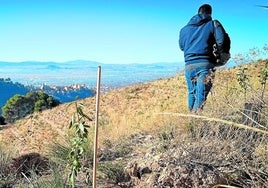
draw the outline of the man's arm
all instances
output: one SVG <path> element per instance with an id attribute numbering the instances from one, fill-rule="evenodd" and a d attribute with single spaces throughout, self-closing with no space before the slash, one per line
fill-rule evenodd
<path id="1" fill-rule="evenodd" d="M 182 33 L 182 29 L 179 34 L 179 46 L 182 51 L 184 51 L 184 44 L 183 46 L 184 42 L 183 44 Z"/>

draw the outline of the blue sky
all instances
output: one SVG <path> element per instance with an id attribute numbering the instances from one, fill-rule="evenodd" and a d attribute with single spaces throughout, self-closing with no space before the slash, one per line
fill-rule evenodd
<path id="1" fill-rule="evenodd" d="M 213 9 L 212 17 L 219 20 L 224 26 L 230 36 L 232 41 L 231 54 L 235 55 L 239 53 L 244 53 L 255 47 L 261 48 L 268 43 L 268 9 L 258 7 L 255 5 L 268 5 L 268 0 L 227 0 L 223 1 L 209 0 L 208 1 L 200 0 L 191 1 L 173 0 L 0 0 L 0 61 L 18 62 L 23 61 L 51 61 L 60 62 L 76 60 L 87 60 L 96 61 L 104 63 L 145 63 L 168 62 L 183 62 L 183 55 L 178 46 L 178 37 L 179 31 L 197 11 L 198 7 L 204 3 L 208 3 L 212 5 Z"/>

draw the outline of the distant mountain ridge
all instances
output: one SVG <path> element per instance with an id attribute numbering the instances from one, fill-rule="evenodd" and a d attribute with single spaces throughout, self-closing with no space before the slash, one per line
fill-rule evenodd
<path id="1" fill-rule="evenodd" d="M 102 64 L 104 64 L 99 62 L 93 61 L 79 60 L 75 60 L 73 61 L 60 62 L 48 61 L 28 61 L 16 62 L 0 61 L 0 66 L 3 65 L 9 65 L 7 66 L 14 65 L 36 65 L 37 63 L 40 64 L 70 64 L 85 63 L 89 63 L 97 65 Z"/>
<path id="2" fill-rule="evenodd" d="M 25 85 L 40 85 L 44 84 L 51 85 L 63 86 L 75 84 L 85 84 L 91 87 L 95 87 L 96 81 L 97 67 L 102 66 L 102 85 L 110 87 L 119 87 L 152 80 L 175 75 L 179 70 L 183 69 L 184 63 L 171 63 L 135 64 L 106 64 L 94 61 L 75 60 L 77 61 L 59 62 L 37 62 L 33 61 L 17 62 L 0 62 L 0 77 L 5 78 L 11 78 L 12 81 L 21 83 Z"/>

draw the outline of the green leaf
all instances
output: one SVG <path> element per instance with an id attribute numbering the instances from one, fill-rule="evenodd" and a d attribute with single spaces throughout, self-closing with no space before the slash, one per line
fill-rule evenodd
<path id="1" fill-rule="evenodd" d="M 71 128 L 75 123 L 75 116 L 73 115 L 71 120 L 69 124 L 69 128 Z"/>
<path id="2" fill-rule="evenodd" d="M 80 123 L 79 126 L 79 131 L 80 129 L 83 133 L 84 131 L 84 127 L 83 123 Z"/>
<path id="3" fill-rule="evenodd" d="M 79 148 L 79 154 L 83 154 L 84 150 L 84 149 L 81 145 Z"/>
<path id="4" fill-rule="evenodd" d="M 79 161 L 78 160 L 74 160 L 73 163 L 74 168 L 75 167 L 79 166 Z"/>
<path id="5" fill-rule="evenodd" d="M 69 177 L 70 184 L 71 184 L 73 188 L 74 186 L 75 180 L 74 176 L 74 172 L 73 170 Z"/>
<path id="6" fill-rule="evenodd" d="M 84 124 L 85 129 L 86 128 L 90 128 L 90 126 L 86 124 Z"/>
<path id="7" fill-rule="evenodd" d="M 81 112 L 83 117 L 84 117 L 90 121 L 92 121 L 92 119 L 90 117 L 83 113 L 83 111 Z"/>

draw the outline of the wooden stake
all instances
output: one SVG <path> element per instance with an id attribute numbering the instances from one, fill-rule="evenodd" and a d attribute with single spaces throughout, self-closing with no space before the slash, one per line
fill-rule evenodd
<path id="1" fill-rule="evenodd" d="M 100 91 L 101 69 L 101 66 L 98 66 L 97 84 L 96 99 L 96 106 L 95 123 L 95 128 L 94 145 L 94 153 L 93 170 L 93 188 L 96 188 L 97 183 L 96 182 L 97 176 L 96 178 L 97 170 L 97 157 L 98 141 L 98 124 L 99 108 Z"/>

